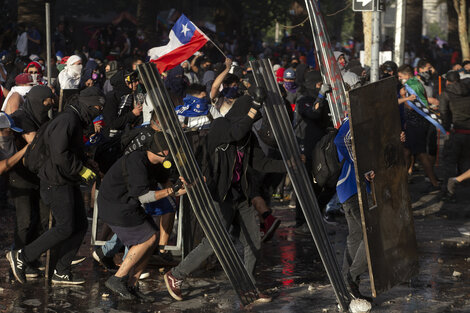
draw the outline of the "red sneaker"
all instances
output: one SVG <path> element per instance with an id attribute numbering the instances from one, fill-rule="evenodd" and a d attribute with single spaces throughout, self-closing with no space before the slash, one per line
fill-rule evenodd
<path id="1" fill-rule="evenodd" d="M 264 221 L 265 229 L 265 233 L 263 237 L 262 235 L 261 241 L 264 242 L 271 239 L 273 236 L 275 231 L 279 226 L 281 222 L 280 219 L 274 217 L 270 214 Z"/>
<path id="2" fill-rule="evenodd" d="M 168 291 L 172 297 L 176 300 L 181 301 L 183 300 L 181 290 L 181 286 L 183 282 L 183 280 L 178 279 L 173 276 L 170 270 L 164 276 L 164 280 Z"/>

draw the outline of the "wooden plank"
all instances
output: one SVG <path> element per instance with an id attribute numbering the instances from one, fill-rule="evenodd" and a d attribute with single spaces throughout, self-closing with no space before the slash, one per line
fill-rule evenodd
<path id="1" fill-rule="evenodd" d="M 418 258 L 413 216 L 408 188 L 406 163 L 404 157 L 403 145 L 400 141 L 401 129 L 397 98 L 397 83 L 395 78 L 390 78 L 349 91 L 350 111 L 350 122 L 353 153 L 355 160 L 356 179 L 358 184 L 358 192 L 362 223 L 371 284 L 372 296 L 374 297 L 400 283 L 408 280 L 418 273 Z M 372 170 L 375 171 L 376 176 L 370 187 L 372 194 L 368 201 L 364 174 Z"/>

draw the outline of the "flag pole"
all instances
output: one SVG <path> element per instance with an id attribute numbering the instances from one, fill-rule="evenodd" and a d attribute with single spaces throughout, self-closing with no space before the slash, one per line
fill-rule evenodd
<path id="1" fill-rule="evenodd" d="M 220 48 L 219 46 L 218 48 L 218 45 L 208 37 L 206 36 L 209 40 L 217 49 L 225 58 L 228 58 L 225 54 Z"/>

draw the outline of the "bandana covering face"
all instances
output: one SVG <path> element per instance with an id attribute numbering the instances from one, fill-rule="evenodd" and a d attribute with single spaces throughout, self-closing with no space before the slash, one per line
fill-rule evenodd
<path id="1" fill-rule="evenodd" d="M 284 86 L 288 92 L 295 93 L 297 88 L 297 84 L 296 86 L 295 82 L 284 82 Z"/>
<path id="2" fill-rule="evenodd" d="M 179 115 L 187 117 L 191 117 L 207 115 L 209 111 L 209 107 L 206 99 L 204 98 L 199 98 L 189 95 L 188 95 L 183 99 L 184 103 L 184 104 L 176 107 L 176 113 Z"/>

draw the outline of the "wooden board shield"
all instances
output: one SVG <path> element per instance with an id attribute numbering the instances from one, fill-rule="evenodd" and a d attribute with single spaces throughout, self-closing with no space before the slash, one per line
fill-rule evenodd
<path id="1" fill-rule="evenodd" d="M 406 163 L 404 157 L 403 145 L 400 141 L 400 135 L 401 131 L 397 97 L 397 82 L 395 78 L 389 78 L 349 91 L 350 111 L 350 124 L 352 139 L 352 148 L 355 161 L 355 167 L 364 238 L 369 270 L 372 294 L 374 297 L 400 283 L 408 280 L 418 273 L 418 259 L 416 238 L 408 188 Z M 364 174 L 372 170 L 375 172 L 375 179 L 370 185 L 371 195 L 368 199 Z"/>

